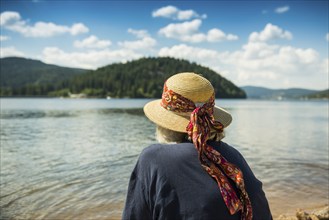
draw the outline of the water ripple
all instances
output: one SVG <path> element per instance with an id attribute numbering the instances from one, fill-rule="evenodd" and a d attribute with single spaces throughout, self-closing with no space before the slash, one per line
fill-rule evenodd
<path id="1" fill-rule="evenodd" d="M 155 127 L 143 114 L 142 106 L 147 100 L 128 101 L 88 100 L 62 100 L 52 99 L 30 100 L 18 99 L 9 101 L 0 100 L 2 105 L 0 118 L 1 126 L 0 136 L 1 140 L 0 204 L 1 218 L 16 219 L 109 219 L 120 218 L 130 174 L 142 149 L 155 141 L 154 135 Z M 225 141 L 237 148 L 245 157 L 255 174 L 264 184 L 265 191 L 273 207 L 280 207 L 283 198 L 288 203 L 287 208 L 292 208 L 320 201 L 328 201 L 328 196 L 322 192 L 327 192 L 329 186 L 328 149 L 328 140 L 324 138 L 328 133 L 328 106 L 319 102 L 312 106 L 306 103 L 258 102 L 221 101 L 224 107 L 229 107 L 235 121 L 226 131 Z M 27 100 L 33 105 L 26 105 Z M 302 120 L 304 125 L 300 126 Z"/>

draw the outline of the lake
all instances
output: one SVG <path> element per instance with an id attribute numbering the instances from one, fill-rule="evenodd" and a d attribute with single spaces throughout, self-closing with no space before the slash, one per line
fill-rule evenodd
<path id="1" fill-rule="evenodd" d="M 142 106 L 150 100 L 142 99 L 37 99 L 1 98 L 1 135 L 1 185 L 0 198 L 1 218 L 16 219 L 120 219 L 130 174 L 142 149 L 155 142 L 155 126 L 143 115 Z M 264 183 L 264 189 L 269 201 L 273 216 L 285 213 L 294 213 L 295 209 L 321 206 L 328 203 L 329 176 L 328 139 L 328 101 L 273 101 L 251 100 L 216 100 L 216 104 L 225 108 L 233 114 L 233 122 L 226 130 L 226 136 L 223 140 L 236 148 L 243 154 L 256 175 Z"/>

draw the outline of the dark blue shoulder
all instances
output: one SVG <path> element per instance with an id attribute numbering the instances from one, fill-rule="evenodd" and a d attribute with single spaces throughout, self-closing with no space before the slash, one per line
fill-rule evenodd
<path id="1" fill-rule="evenodd" d="M 191 143 L 187 142 L 186 143 L 172 144 L 153 144 L 143 149 L 142 153 L 141 151 L 141 156 L 144 157 L 156 157 L 160 155 L 163 156 L 163 154 L 174 154 L 178 152 L 183 151 L 187 149 L 192 146 L 192 147 L 195 146 Z"/>
<path id="2" fill-rule="evenodd" d="M 163 144 L 153 144 L 143 149 L 140 155 L 140 159 L 146 159 L 148 160 L 152 158 L 157 157 L 160 152 L 165 148 L 165 145 Z"/>
<path id="3" fill-rule="evenodd" d="M 168 150 L 168 145 L 162 144 L 153 144 L 149 146 L 145 148 L 144 148 L 140 154 L 139 159 L 138 158 L 140 164 L 147 166 L 155 166 L 159 160 L 160 158 L 165 157 L 167 156 L 163 154 L 167 154 L 171 153 Z"/>
<path id="4" fill-rule="evenodd" d="M 193 156 L 197 157 L 197 152 L 195 149 L 194 145 L 192 143 L 186 142 L 188 143 L 170 144 L 154 144 L 147 147 L 142 151 L 139 158 L 140 162 L 146 161 L 149 164 L 158 164 L 158 165 L 162 163 L 166 164 L 171 161 L 179 160 L 183 160 L 185 157 L 189 158 Z"/>

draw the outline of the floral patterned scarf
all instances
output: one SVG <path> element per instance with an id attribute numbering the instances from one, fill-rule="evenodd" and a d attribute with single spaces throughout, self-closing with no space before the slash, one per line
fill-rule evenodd
<path id="1" fill-rule="evenodd" d="M 215 179 L 217 183 L 224 201 L 231 215 L 236 213 L 241 210 L 241 220 L 252 220 L 252 208 L 250 200 L 245 188 L 243 174 L 239 168 L 233 164 L 228 162 L 222 155 L 207 143 L 212 129 L 220 133 L 223 131 L 224 126 L 219 122 L 214 120 L 213 111 L 215 98 L 214 93 L 206 103 L 197 105 L 192 101 L 168 89 L 165 82 L 162 97 L 161 106 L 170 111 L 179 113 L 186 112 L 191 112 L 190 121 L 186 129 L 189 136 L 198 151 L 199 159 L 203 168 L 204 168 L 211 177 Z M 239 199 L 234 189 L 227 178 L 230 178 L 235 184 L 239 191 L 240 197 Z"/>

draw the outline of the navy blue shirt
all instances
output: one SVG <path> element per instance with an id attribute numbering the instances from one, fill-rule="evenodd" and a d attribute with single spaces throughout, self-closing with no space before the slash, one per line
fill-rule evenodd
<path id="1" fill-rule="evenodd" d="M 164 145 L 160 144 L 152 145 L 143 150 L 131 175 L 128 190 L 125 207 L 123 213 L 122 219 L 155 220 L 196 219 L 210 220 L 214 219 L 231 220 L 240 220 L 241 216 L 240 212 L 231 216 L 222 198 L 217 182 L 202 168 L 199 160 L 197 151 L 192 143 L 182 143 L 180 144 Z M 242 170 L 245 182 L 245 186 L 252 204 L 254 220 L 271 220 L 272 218 L 268 203 L 262 188 L 262 184 L 254 175 L 242 155 L 234 148 L 223 142 L 207 142 L 218 151 L 230 162 L 236 165 Z"/>

